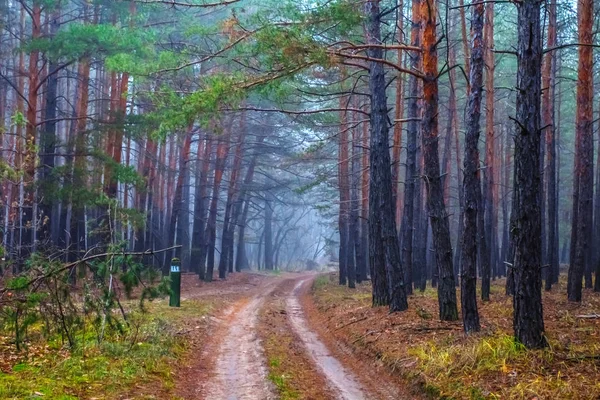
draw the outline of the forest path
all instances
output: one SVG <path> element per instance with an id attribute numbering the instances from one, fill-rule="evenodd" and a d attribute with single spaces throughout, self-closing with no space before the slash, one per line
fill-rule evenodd
<path id="1" fill-rule="evenodd" d="M 216 354 L 212 375 L 201 390 L 202 398 L 220 400 L 264 400 L 277 399 L 273 389 L 267 378 L 267 373 L 262 348 L 257 333 L 258 314 L 266 297 L 281 283 L 283 278 L 279 277 L 262 283 L 245 297 L 238 301 L 229 309 L 224 312 L 218 327 L 212 334 L 213 343 L 208 345 L 206 354 Z"/>
<path id="2" fill-rule="evenodd" d="M 201 350 L 196 356 L 195 367 L 190 370 L 187 390 L 183 394 L 182 398 L 220 400 L 263 400 L 278 399 L 277 391 L 268 378 L 269 374 L 260 331 L 265 328 L 260 316 L 263 311 L 274 307 L 279 309 L 278 314 L 283 316 L 273 329 L 285 330 L 295 336 L 298 344 L 284 350 L 289 354 L 296 351 L 303 355 L 305 362 L 298 371 L 300 375 L 315 374 L 320 378 L 302 383 L 320 386 L 319 399 L 361 400 L 365 399 L 374 400 L 400 399 L 397 389 L 370 368 L 365 360 L 357 360 L 356 356 L 341 348 L 329 334 L 321 329 L 311 316 L 316 311 L 310 305 L 309 293 L 312 282 L 317 275 L 313 273 L 290 274 L 285 273 L 276 277 L 256 275 L 250 278 L 235 278 L 241 281 L 232 285 L 231 291 L 223 285 L 221 293 L 237 292 L 226 307 L 212 319 L 212 327 L 205 339 Z M 275 306 L 277 299 L 281 299 L 279 306 Z M 299 360 L 297 355 L 293 360 Z"/>
<path id="3" fill-rule="evenodd" d="M 317 334 L 309 328 L 300 300 L 302 289 L 310 279 L 302 279 L 297 282 L 292 291 L 288 296 L 286 300 L 286 308 L 292 328 L 304 345 L 308 353 L 318 368 L 327 379 L 328 383 L 338 396 L 339 399 L 352 400 L 372 399 L 372 396 L 367 396 L 364 390 L 358 382 L 353 373 L 345 368 L 329 351 L 325 345 L 319 338 Z"/>
<path id="4" fill-rule="evenodd" d="M 336 399 L 353 400 L 367 399 L 372 400 L 389 400 L 413 399 L 416 397 L 408 397 L 396 380 L 373 365 L 374 361 L 356 354 L 335 339 L 334 335 L 326 329 L 312 300 L 310 292 L 315 276 L 298 280 L 295 286 L 286 299 L 287 312 L 290 323 L 296 334 L 302 341 L 305 347 L 317 366 L 327 378 L 331 387 L 337 394 Z"/>

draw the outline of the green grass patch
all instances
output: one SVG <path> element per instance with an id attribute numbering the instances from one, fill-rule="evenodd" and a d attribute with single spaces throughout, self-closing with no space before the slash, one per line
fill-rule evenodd
<path id="1" fill-rule="evenodd" d="M 132 311 L 128 316 L 128 324 L 123 321 L 124 331 L 108 331 L 103 341 L 99 344 L 95 332 L 78 332 L 78 346 L 74 349 L 67 349 L 58 337 L 40 343 L 28 343 L 28 351 L 16 353 L 9 342 L 0 343 L 1 356 L 12 354 L 19 359 L 10 370 L 0 374 L 0 399 L 23 399 L 38 398 L 62 400 L 94 397 L 103 398 L 116 398 L 133 390 L 135 399 L 135 388 L 151 383 L 166 391 L 174 387 L 174 379 L 173 372 L 176 359 L 184 354 L 186 347 L 184 335 L 177 335 L 184 322 L 207 314 L 212 308 L 211 304 L 195 301 L 186 301 L 180 309 L 168 308 L 166 301 L 160 301 L 148 305 L 148 312 Z"/>
<path id="2" fill-rule="evenodd" d="M 327 286 L 330 282 L 330 275 L 318 275 L 313 282 L 313 290 L 318 291 L 316 290 L 321 290 Z"/>
<path id="3" fill-rule="evenodd" d="M 291 400 L 300 398 L 298 392 L 293 389 L 289 384 L 289 377 L 284 374 L 281 370 L 281 361 L 277 358 L 273 357 L 269 359 L 269 368 L 271 372 L 269 373 L 268 378 L 276 387 L 279 394 L 281 400 Z"/>

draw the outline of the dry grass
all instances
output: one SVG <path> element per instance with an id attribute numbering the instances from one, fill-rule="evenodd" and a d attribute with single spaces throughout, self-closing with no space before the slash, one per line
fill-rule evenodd
<path id="1" fill-rule="evenodd" d="M 313 290 L 314 300 L 330 332 L 362 354 L 376 358 L 392 370 L 418 385 L 433 398 L 460 399 L 600 399 L 600 319 L 582 319 L 577 315 L 600 313 L 600 294 L 585 290 L 583 303 L 579 305 L 567 303 L 564 280 L 551 291 L 544 294 L 544 312 L 549 348 L 541 351 L 527 351 L 512 339 L 512 300 L 504 295 L 504 280 L 493 282 L 491 302 L 479 304 L 482 326 L 482 333 L 466 337 L 463 333 L 461 323 L 446 323 L 438 321 L 435 289 L 418 292 L 409 299 L 409 311 L 390 315 L 385 308 L 371 308 L 370 285 L 362 285 L 356 290 L 338 287 L 335 275 L 317 279 Z"/>

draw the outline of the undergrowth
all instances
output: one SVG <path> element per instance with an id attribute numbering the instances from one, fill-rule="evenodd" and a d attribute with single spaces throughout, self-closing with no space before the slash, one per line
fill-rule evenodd
<path id="1" fill-rule="evenodd" d="M 600 324 L 598 320 L 577 318 L 577 315 L 597 313 L 600 308 L 600 295 L 586 290 L 586 301 L 576 309 L 568 304 L 563 286 L 559 285 L 549 293 L 544 293 L 544 307 L 547 337 L 550 346 L 543 350 L 527 350 L 513 339 L 512 332 L 512 302 L 504 293 L 502 279 L 492 283 L 492 300 L 479 305 L 483 331 L 469 337 L 464 336 L 460 323 L 442 323 L 437 318 L 437 300 L 434 289 L 428 288 L 423 294 L 417 291 L 409 299 L 409 308 L 406 312 L 390 314 L 383 308 L 370 308 L 370 285 L 364 284 L 353 290 L 337 285 L 336 275 L 317 278 L 313 287 L 313 298 L 329 330 L 350 346 L 379 360 L 415 386 L 416 390 L 433 399 L 600 399 L 600 342 Z"/>
<path id="2" fill-rule="evenodd" d="M 147 312 L 137 311 L 129 313 L 127 321 L 121 321 L 124 329 L 108 331 L 103 341 L 99 344 L 93 331 L 78 330 L 78 346 L 70 349 L 58 335 L 49 339 L 31 332 L 23 350 L 19 352 L 15 351 L 10 336 L 0 336 L 0 355 L 2 359 L 0 377 L 0 399 L 20 399 L 39 398 L 60 400 L 97 397 L 104 398 L 115 398 L 119 395 L 136 391 L 134 387 L 150 383 L 156 384 L 162 390 L 169 391 L 174 385 L 173 371 L 176 359 L 185 352 L 186 344 L 182 335 L 178 335 L 182 322 L 192 316 L 199 317 L 208 313 L 211 308 L 210 304 L 188 301 L 179 309 L 169 308 L 164 300 L 150 305 Z M 30 330 L 40 329 L 42 325 L 34 326 Z"/>

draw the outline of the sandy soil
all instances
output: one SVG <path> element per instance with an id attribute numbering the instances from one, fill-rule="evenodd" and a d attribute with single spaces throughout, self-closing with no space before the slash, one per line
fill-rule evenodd
<path id="1" fill-rule="evenodd" d="M 309 280 L 305 279 L 297 282 L 294 288 L 286 300 L 286 309 L 293 328 L 298 337 L 300 338 L 313 361 L 326 377 L 330 385 L 336 391 L 338 399 L 351 400 L 360 400 L 374 397 L 366 395 L 365 391 L 358 382 L 353 373 L 343 367 L 341 363 L 332 355 L 316 333 L 312 331 L 309 327 L 305 318 L 299 298 L 302 286 Z"/>
<path id="2" fill-rule="evenodd" d="M 262 348 L 256 333 L 256 328 L 258 316 L 258 311 L 262 304 L 265 294 L 253 298 L 234 311 L 227 321 L 229 329 L 221 344 L 218 357 L 215 364 L 215 373 L 213 378 L 208 382 L 203 391 L 204 398 L 211 399 L 267 400 L 275 398 L 272 388 L 268 383 Z"/>
<path id="3" fill-rule="evenodd" d="M 265 334 L 277 337 L 277 332 L 283 332 L 295 340 L 293 344 L 283 346 L 283 359 L 300 361 L 295 367 L 294 379 L 300 399 L 312 399 L 316 398 L 354 400 L 403 399 L 395 386 L 373 366 L 358 360 L 356 356 L 340 348 L 310 319 L 311 309 L 307 310 L 309 288 L 316 274 L 305 273 L 301 274 L 283 274 L 277 277 L 254 274 L 235 274 L 229 281 L 187 286 L 183 298 L 218 297 L 223 307 L 211 318 L 209 326 L 203 333 L 202 341 L 192 352 L 189 363 L 181 368 L 182 376 L 175 392 L 181 399 L 234 400 L 266 400 L 279 398 L 275 387 L 268 379 L 268 369 L 261 340 Z M 265 313 L 279 312 L 278 317 L 264 318 Z M 307 387 L 317 384 L 319 388 Z"/>

